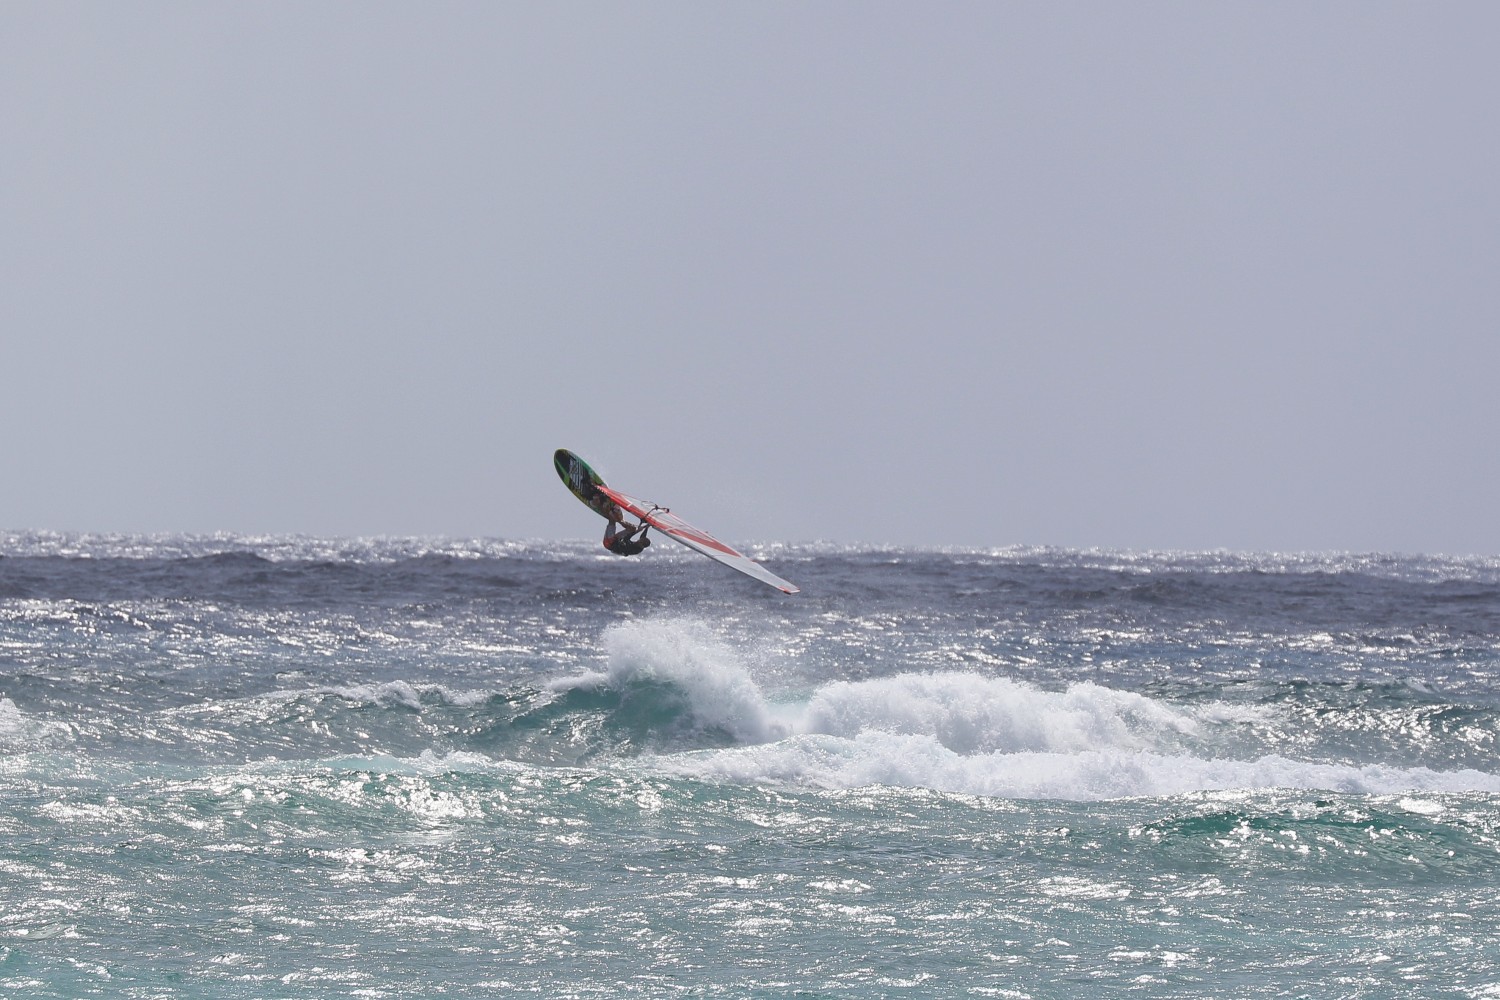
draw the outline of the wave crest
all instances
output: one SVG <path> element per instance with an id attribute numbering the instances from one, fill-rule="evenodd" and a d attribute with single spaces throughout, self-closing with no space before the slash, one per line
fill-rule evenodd
<path id="1" fill-rule="evenodd" d="M 604 671 L 553 682 L 549 689 L 559 693 L 582 689 L 626 690 L 633 687 L 669 685 L 682 693 L 690 718 L 701 728 L 723 731 L 741 742 L 757 743 L 786 734 L 785 729 L 774 722 L 763 694 L 732 650 L 700 623 L 688 621 L 638 621 L 611 627 L 604 636 L 607 665 Z"/>
<path id="2" fill-rule="evenodd" d="M 594 707 L 624 719 L 633 700 L 658 700 L 657 723 L 681 731 L 729 735 L 731 743 L 646 754 L 649 767 L 680 777 L 842 789 L 871 785 L 892 785 L 1007 798 L 1086 800 L 1183 794 L 1196 791 L 1287 787 L 1364 794 L 1415 792 L 1500 792 L 1500 777 L 1474 770 L 1438 771 L 1423 767 L 1302 761 L 1270 752 L 1244 760 L 1218 758 L 1206 749 L 1224 728 L 1245 725 L 1247 712 L 1215 703 L 1188 708 L 1083 681 L 1056 692 L 1013 679 L 958 672 L 907 672 L 869 680 L 829 682 L 800 701 L 776 704 L 766 699 L 739 652 L 697 621 L 644 620 L 613 627 L 604 635 L 605 669 L 552 684 L 552 691 L 573 699 L 585 692 L 612 696 Z"/>
<path id="3" fill-rule="evenodd" d="M 1001 751 L 1079 751 L 1102 747 L 1142 748 L 1154 745 L 1164 736 L 1196 733 L 1197 724 L 1191 717 L 1143 695 L 1110 689 L 1086 682 L 1072 685 L 1062 692 L 1046 691 L 1026 683 L 959 672 L 903 674 L 867 681 L 833 683 L 816 692 L 797 731 L 854 737 L 871 730 L 896 734 L 930 736 L 950 751 L 967 754 Z"/>

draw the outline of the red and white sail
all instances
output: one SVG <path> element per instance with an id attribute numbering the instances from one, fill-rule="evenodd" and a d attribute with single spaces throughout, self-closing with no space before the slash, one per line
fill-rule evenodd
<path id="1" fill-rule="evenodd" d="M 689 524 L 668 509 L 601 484 L 598 489 L 626 511 L 682 544 L 696 551 L 788 594 L 799 593 L 798 587 L 771 572 L 761 565 L 708 533 Z"/>

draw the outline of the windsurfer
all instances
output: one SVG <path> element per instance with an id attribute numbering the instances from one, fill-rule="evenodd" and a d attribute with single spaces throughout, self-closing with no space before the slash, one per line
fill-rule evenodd
<path id="1" fill-rule="evenodd" d="M 604 547 L 612 553 L 623 556 L 637 555 L 652 543 L 646 535 L 649 525 L 643 522 L 631 529 L 625 522 L 623 516 L 619 514 L 609 520 L 603 540 Z"/>

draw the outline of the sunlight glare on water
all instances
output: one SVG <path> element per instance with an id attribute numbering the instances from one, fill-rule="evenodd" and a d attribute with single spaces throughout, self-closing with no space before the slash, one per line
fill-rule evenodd
<path id="1" fill-rule="evenodd" d="M 688 557 L 602 563 L 581 546 L 497 542 L 5 535 L 0 551 L 0 992 L 7 995 L 486 996 L 1075 996 L 1079 987 L 1144 995 L 1299 995 L 1318 982 L 1337 995 L 1485 995 L 1500 959 L 1500 776 L 1497 772 L 1500 566 L 1493 561 L 1367 556 L 931 551 L 775 546 L 761 554 L 805 591 L 788 599 Z"/>

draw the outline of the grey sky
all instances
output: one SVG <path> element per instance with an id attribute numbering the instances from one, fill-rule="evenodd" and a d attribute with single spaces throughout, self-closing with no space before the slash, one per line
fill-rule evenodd
<path id="1" fill-rule="evenodd" d="M 116 531 L 215 531 L 588 537 L 603 525 L 566 494 L 549 467 L 553 448 L 578 450 L 616 486 L 663 501 L 725 538 L 999 545 L 1498 552 L 1500 375 L 1500 5 L 1488 3 L 863 3 L 585 4 L 6 4 L 0 7 L 0 325 L 5 439 L 0 527 Z"/>

